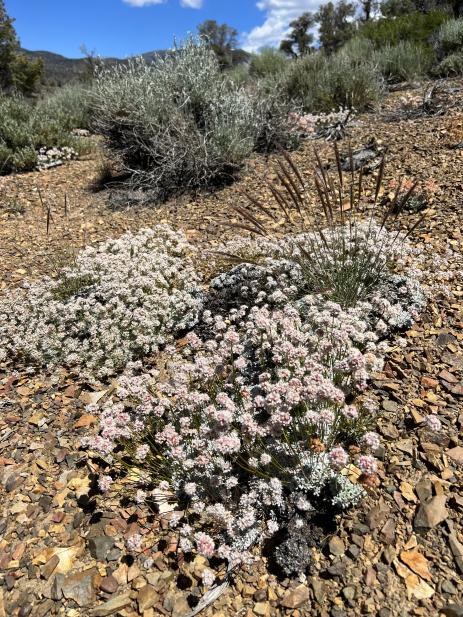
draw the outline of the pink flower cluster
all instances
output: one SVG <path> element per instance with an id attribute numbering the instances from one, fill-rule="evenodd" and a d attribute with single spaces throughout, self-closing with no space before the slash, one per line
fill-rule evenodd
<path id="1" fill-rule="evenodd" d="M 361 496 L 362 490 L 338 473 L 350 462 L 365 466 L 371 457 L 365 453 L 357 459 L 349 454 L 348 444 L 356 441 L 368 451 L 375 442 L 372 433 L 365 443 L 358 441 L 359 429 L 364 425 L 367 411 L 346 403 L 346 393 L 365 388 L 366 361 L 345 331 L 332 330 L 330 326 L 339 318 L 338 306 L 334 305 L 321 312 L 308 303 L 303 318 L 299 310 L 290 305 L 272 310 L 266 307 L 232 310 L 226 318 L 206 313 L 202 318 L 210 334 L 205 340 L 192 332 L 180 354 L 171 349 L 164 380 L 157 374 L 120 378 L 117 395 L 104 406 L 100 413 L 100 434 L 89 440 L 87 445 L 115 463 L 117 459 L 117 447 L 124 445 L 123 454 L 133 456 L 135 464 L 143 460 L 143 472 L 138 483 L 137 502 L 146 502 L 167 489 L 190 503 L 190 509 L 200 515 L 204 525 L 212 524 L 216 531 L 215 540 L 205 532 L 183 526 L 181 546 L 185 550 L 195 548 L 205 556 L 222 555 L 235 562 L 247 559 L 249 546 L 278 528 L 278 520 L 295 508 L 306 514 L 312 510 L 311 497 L 320 493 L 324 487 L 332 487 L 333 502 L 347 507 Z M 152 492 L 143 490 L 143 500 L 139 498 L 141 485 L 157 482 L 159 487 Z"/>

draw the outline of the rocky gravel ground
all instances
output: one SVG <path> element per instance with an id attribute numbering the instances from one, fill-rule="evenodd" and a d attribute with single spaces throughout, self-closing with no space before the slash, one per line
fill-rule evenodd
<path id="1" fill-rule="evenodd" d="M 221 596 L 201 613 L 206 617 L 244 616 L 352 617 L 364 614 L 381 616 L 463 616 L 463 283 L 453 283 L 450 294 L 433 297 L 417 324 L 392 343 L 383 372 L 373 375 L 371 387 L 381 406 L 376 428 L 383 438 L 379 487 L 371 489 L 367 499 L 337 521 L 332 535 L 312 551 L 313 565 L 306 579 L 289 581 L 277 577 L 263 555 L 256 553 L 255 565 L 231 573 Z M 86 404 L 104 400 L 112 384 L 95 389 L 75 381 L 64 371 L 56 375 L 38 375 L 17 366 L 0 365 L 0 617 L 63 615 L 68 617 L 139 616 L 183 617 L 202 604 L 201 572 L 208 566 L 224 579 L 224 566 L 199 556 L 189 563 L 177 550 L 177 539 L 168 528 L 168 515 L 149 514 L 124 499 L 124 485 L 115 483 L 103 508 L 95 483 L 103 462 L 90 458 L 79 442 L 93 429 L 97 419 L 85 411 Z M 93 193 L 89 187 L 95 179 L 95 158 L 44 172 L 0 179 L 3 197 L 0 204 L 2 276 L 1 287 L 5 292 L 26 277 L 51 272 L 74 247 L 162 221 L 183 227 L 191 239 L 206 247 L 228 234 L 216 221 L 231 216 L 230 206 L 239 199 L 236 184 L 211 195 L 187 196 L 159 207 L 115 211 L 108 208 L 108 191 Z M 389 148 L 388 179 L 404 175 L 437 185 L 414 241 L 429 243 L 429 250 L 439 253 L 449 242 L 455 251 L 463 251 L 463 149 L 454 146 L 463 141 L 462 84 L 455 82 L 440 114 L 411 116 L 401 112 L 405 94 L 411 98 L 424 89 L 392 94 L 376 112 L 358 117 L 349 132 L 354 149 L 372 142 Z M 326 155 L 331 147 L 319 141 L 307 143 L 295 157 L 308 173 L 314 161 L 313 146 Z M 262 191 L 254 171 L 265 170 L 266 160 L 255 158 L 240 182 L 241 187 Z M 423 415 L 437 413 L 443 424 L 443 432 L 435 435 L 422 426 Z M 137 532 L 143 536 L 145 550 L 139 555 L 127 552 L 126 539 Z"/>

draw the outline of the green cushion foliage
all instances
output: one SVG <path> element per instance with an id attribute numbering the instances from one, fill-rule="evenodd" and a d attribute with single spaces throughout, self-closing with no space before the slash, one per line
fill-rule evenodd
<path id="1" fill-rule="evenodd" d="M 68 89 L 51 94 L 49 99 L 39 100 L 36 104 L 19 96 L 0 96 L 0 174 L 33 170 L 37 163 L 37 151 L 42 147 L 47 148 L 68 146 L 81 153 L 88 151 L 88 145 L 85 141 L 71 134 L 72 128 L 80 128 L 88 124 L 88 106 L 84 105 L 86 95 L 83 91 L 78 94 L 78 86 L 74 86 L 73 95 Z"/>
<path id="2" fill-rule="evenodd" d="M 434 56 L 431 50 L 423 45 L 405 41 L 401 41 L 395 45 L 386 45 L 382 48 L 373 52 L 372 58 L 382 76 L 385 78 L 388 83 L 394 83 L 419 78 L 427 74 L 434 60 Z"/>
<path id="3" fill-rule="evenodd" d="M 306 56 L 292 62 L 285 79 L 285 87 L 287 95 L 300 103 L 307 112 L 325 112 L 341 108 L 354 108 L 360 111 L 367 108 L 377 101 L 383 90 L 382 78 L 371 61 L 354 53 L 350 54 L 348 47 L 328 57 L 319 52 Z"/>
<path id="4" fill-rule="evenodd" d="M 456 52 L 449 55 L 440 62 L 435 69 L 435 74 L 441 77 L 449 77 L 463 75 L 463 52 Z"/>
<path id="5" fill-rule="evenodd" d="M 449 17 L 446 13 L 439 11 L 434 11 L 427 14 L 423 13 L 415 13 L 392 18 L 381 18 L 378 20 L 370 21 L 362 25 L 359 30 L 359 35 L 372 41 L 375 47 L 379 49 L 387 45 L 393 46 L 402 41 L 419 44 L 430 45 L 432 37 L 435 32 Z"/>

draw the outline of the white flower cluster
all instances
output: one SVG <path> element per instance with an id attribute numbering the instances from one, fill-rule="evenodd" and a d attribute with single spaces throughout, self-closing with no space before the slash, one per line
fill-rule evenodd
<path id="1" fill-rule="evenodd" d="M 128 233 L 116 240 L 109 240 L 96 247 L 88 247 L 79 253 L 73 266 L 62 271 L 57 279 L 46 278 L 30 284 L 0 301 L 0 360 L 10 355 L 19 356 L 29 363 L 40 366 L 66 366 L 86 378 L 103 378 L 125 367 L 129 361 L 156 352 L 160 346 L 177 333 L 193 326 L 201 309 L 202 299 L 198 276 L 191 262 L 192 249 L 182 234 L 163 224 L 151 230 L 147 229 L 135 234 Z"/>
<path id="2" fill-rule="evenodd" d="M 212 293 L 209 300 L 215 309 L 227 310 L 244 305 L 254 305 L 283 306 L 290 301 L 304 311 L 305 303 L 300 304 L 302 298 L 309 298 L 309 304 L 315 302 L 318 308 L 325 305 L 328 299 L 339 296 L 354 300 L 352 307 L 344 310 L 344 319 L 349 315 L 356 320 L 354 331 L 359 332 L 368 330 L 370 339 L 373 331 L 376 335 L 376 339 L 383 338 L 393 330 L 409 327 L 425 304 L 425 296 L 416 276 L 414 268 L 410 270 L 411 276 L 392 274 L 390 265 L 406 271 L 406 262 L 412 253 L 412 247 L 394 232 L 390 232 L 374 223 L 355 223 L 355 229 L 323 229 L 323 241 L 317 232 L 285 237 L 275 240 L 254 240 L 247 238 L 234 239 L 221 247 L 219 253 L 237 256 L 243 262 L 229 271 L 218 276 L 211 282 Z M 363 349 L 364 341 L 356 340 L 357 344 Z"/>
<path id="3" fill-rule="evenodd" d="M 72 148 L 67 146 L 64 146 L 60 148 L 56 147 L 47 149 L 48 148 L 41 148 L 37 155 L 37 170 L 44 170 L 59 166 L 65 162 L 79 158 L 78 152 Z"/>
<path id="4" fill-rule="evenodd" d="M 290 120 L 306 137 L 322 137 L 329 141 L 338 139 L 343 137 L 345 126 L 352 117 L 354 111 L 341 108 L 339 110 L 327 113 L 311 114 L 313 113 L 301 114 L 293 112 L 290 115 Z"/>

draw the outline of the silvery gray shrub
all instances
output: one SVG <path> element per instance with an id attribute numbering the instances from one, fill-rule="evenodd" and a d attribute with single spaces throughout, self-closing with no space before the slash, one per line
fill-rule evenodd
<path id="1" fill-rule="evenodd" d="M 95 121 L 98 129 L 104 136 L 110 150 L 116 155 L 136 186 L 149 188 L 159 200 L 189 189 L 207 186 L 230 178 L 254 150 L 266 150 L 279 146 L 287 147 L 292 139 L 289 120 L 290 103 L 285 103 L 276 93 L 265 92 L 259 87 L 240 87 L 221 72 L 216 56 L 204 42 L 190 38 L 150 65 L 140 58 L 121 66 L 102 71 L 98 76 L 94 96 Z"/>

